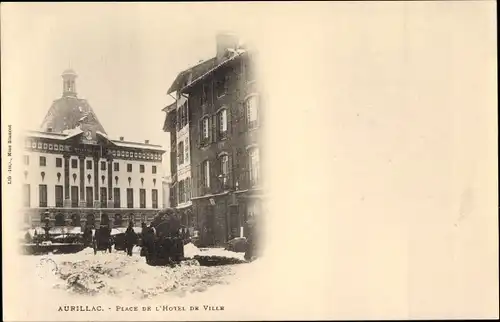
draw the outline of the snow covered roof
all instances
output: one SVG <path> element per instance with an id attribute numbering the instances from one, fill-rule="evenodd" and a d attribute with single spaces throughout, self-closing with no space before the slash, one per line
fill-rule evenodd
<path id="1" fill-rule="evenodd" d="M 48 132 L 36 131 L 28 131 L 26 132 L 28 136 L 40 138 L 55 139 L 62 140 L 66 139 L 67 135 L 65 134 Z"/>
<path id="2" fill-rule="evenodd" d="M 216 57 L 213 57 L 207 60 L 198 62 L 196 65 L 189 67 L 183 71 L 178 74 L 176 78 L 167 92 L 168 95 L 180 89 L 182 84 L 190 80 L 188 78 L 197 78 L 204 73 L 214 65 L 216 61 Z"/>
<path id="3" fill-rule="evenodd" d="M 233 55 L 229 58 L 223 61 L 195 79 L 191 82 L 179 90 L 183 92 L 189 89 L 194 85 L 216 70 L 230 62 L 240 57 L 245 53 L 248 52 L 244 49 L 239 49 L 229 50 L 228 48 L 228 51 L 233 53 Z"/>
<path id="4" fill-rule="evenodd" d="M 159 145 L 148 144 L 135 142 L 129 142 L 118 140 L 111 140 L 115 145 L 123 147 L 127 147 L 143 149 L 147 148 L 148 149 L 165 152 L 165 150 Z"/>
<path id="5" fill-rule="evenodd" d="M 73 137 L 82 133 L 84 132 L 79 127 L 77 128 L 70 129 L 68 130 L 64 130 L 62 133 L 67 135 L 65 139 L 67 139 Z"/>

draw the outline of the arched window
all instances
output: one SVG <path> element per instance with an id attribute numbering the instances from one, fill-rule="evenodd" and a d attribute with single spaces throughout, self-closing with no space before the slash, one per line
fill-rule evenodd
<path id="1" fill-rule="evenodd" d="M 42 213 L 41 216 L 41 223 L 46 224 L 47 222 L 48 224 L 50 220 L 50 216 L 49 213 Z"/>
<path id="2" fill-rule="evenodd" d="M 109 226 L 110 222 L 109 217 L 107 214 L 102 214 L 101 217 L 101 222 L 100 224 L 104 226 Z"/>
<path id="3" fill-rule="evenodd" d="M 64 226 L 65 224 L 65 219 L 63 214 L 59 213 L 57 215 L 56 213 L 55 220 L 55 226 Z"/>
<path id="4" fill-rule="evenodd" d="M 86 218 L 86 225 L 89 227 L 94 227 L 95 225 L 95 215 L 93 214 L 88 214 Z"/>
<path id="5" fill-rule="evenodd" d="M 118 227 L 121 227 L 123 224 L 123 219 L 121 214 L 115 214 L 114 225 Z"/>
<path id="6" fill-rule="evenodd" d="M 249 161 L 249 177 L 251 186 L 255 186 L 259 183 L 260 171 L 260 166 L 259 149 L 256 147 L 252 147 L 248 149 Z"/>
<path id="7" fill-rule="evenodd" d="M 245 104 L 246 120 L 247 126 L 249 130 L 257 128 L 259 124 L 258 124 L 259 119 L 258 102 L 258 96 L 256 95 L 251 95 L 246 99 Z"/>
<path id="8" fill-rule="evenodd" d="M 220 139 L 224 139 L 227 137 L 228 125 L 227 109 L 223 108 L 217 113 L 218 131 L 218 138 Z"/>
<path id="9" fill-rule="evenodd" d="M 81 225 L 81 219 L 79 214 L 73 214 L 71 217 L 71 225 L 75 227 L 77 227 Z"/>

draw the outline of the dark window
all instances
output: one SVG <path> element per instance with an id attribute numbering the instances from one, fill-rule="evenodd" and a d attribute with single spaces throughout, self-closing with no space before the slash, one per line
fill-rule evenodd
<path id="1" fill-rule="evenodd" d="M 184 144 L 182 140 L 178 145 L 177 151 L 178 161 L 178 165 L 182 165 L 184 162 Z"/>
<path id="2" fill-rule="evenodd" d="M 91 208 L 93 208 L 93 187 L 86 187 L 86 207 Z"/>
<path id="3" fill-rule="evenodd" d="M 76 208 L 79 206 L 78 186 L 71 186 L 71 207 Z"/>
<path id="4" fill-rule="evenodd" d="M 29 165 L 29 156 L 27 155 L 25 155 L 23 159 L 24 159 L 24 163 L 25 165 Z"/>
<path id="5" fill-rule="evenodd" d="M 64 226 L 65 224 L 65 219 L 63 214 L 59 213 L 55 215 L 55 226 Z"/>
<path id="6" fill-rule="evenodd" d="M 101 170 L 104 170 L 102 171 L 106 170 L 106 162 L 105 161 L 101 161 Z"/>
<path id="7" fill-rule="evenodd" d="M 40 166 L 46 166 L 46 157 L 42 156 L 40 156 L 39 160 Z"/>
<path id="8" fill-rule="evenodd" d="M 71 217 L 71 225 L 75 227 L 80 226 L 81 226 L 81 218 L 79 214 L 72 214 Z"/>
<path id="9" fill-rule="evenodd" d="M 120 208 L 120 188 L 115 188 L 113 189 L 114 201 L 114 208 Z"/>
<path id="10" fill-rule="evenodd" d="M 145 171 L 145 166 L 141 164 L 140 167 L 140 173 L 144 173 Z"/>
<path id="11" fill-rule="evenodd" d="M 184 203 L 185 201 L 185 193 L 184 180 L 181 180 L 179 183 L 179 187 L 177 191 L 178 194 L 177 199 L 177 203 Z"/>
<path id="12" fill-rule="evenodd" d="M 47 185 L 39 185 L 39 206 L 42 207 L 47 207 Z"/>
<path id="13" fill-rule="evenodd" d="M 131 188 L 127 188 L 127 208 L 133 208 L 134 203 L 133 196 L 133 189 Z"/>
<path id="14" fill-rule="evenodd" d="M 30 200 L 31 196 L 30 191 L 30 185 L 28 184 L 24 184 L 23 187 L 23 203 L 25 207 L 30 207 Z"/>
<path id="15" fill-rule="evenodd" d="M 157 167 L 156 166 L 152 166 L 152 173 L 155 174 L 157 173 Z"/>
<path id="16" fill-rule="evenodd" d="M 207 188 L 210 187 L 210 163 L 207 159 L 206 161 L 202 162 L 201 166 L 202 182 L 202 186 Z"/>
<path id="17" fill-rule="evenodd" d="M 144 189 L 140 189 L 140 208 L 146 208 L 146 190 Z"/>
<path id="18" fill-rule="evenodd" d="M 132 172 L 132 164 L 127 164 L 127 172 Z"/>
<path id="19" fill-rule="evenodd" d="M 201 105 L 205 105 L 208 100 L 208 86 L 207 84 L 203 84 L 202 88 L 201 101 Z"/>
<path id="20" fill-rule="evenodd" d="M 114 171 L 119 171 L 119 164 L 120 163 L 116 162 L 114 164 Z"/>
<path id="21" fill-rule="evenodd" d="M 121 214 L 116 214 L 115 217 L 114 221 L 114 225 L 119 227 L 122 226 L 123 222 L 123 219 Z"/>
<path id="22" fill-rule="evenodd" d="M 217 97 L 220 97 L 226 94 L 227 92 L 228 79 L 228 75 L 221 75 L 217 81 L 216 84 L 216 91 Z"/>
<path id="23" fill-rule="evenodd" d="M 59 185 L 56 185 L 55 188 L 55 203 L 56 207 L 63 207 L 63 186 Z"/>
<path id="24" fill-rule="evenodd" d="M 158 190 L 156 189 L 152 189 L 152 208 L 158 208 Z"/>
<path id="25" fill-rule="evenodd" d="M 107 188 L 105 187 L 101 187 L 100 190 L 100 200 L 101 208 L 107 208 Z"/>
<path id="26" fill-rule="evenodd" d="M 76 159 L 72 159 L 71 162 L 71 168 L 77 168 L 78 166 L 78 160 Z"/>
<path id="27" fill-rule="evenodd" d="M 56 158 L 56 166 L 57 168 L 61 168 L 62 166 L 62 158 Z"/>
<path id="28" fill-rule="evenodd" d="M 86 163 L 86 168 L 89 170 L 93 169 L 92 168 L 92 162 L 91 160 L 87 160 Z"/>

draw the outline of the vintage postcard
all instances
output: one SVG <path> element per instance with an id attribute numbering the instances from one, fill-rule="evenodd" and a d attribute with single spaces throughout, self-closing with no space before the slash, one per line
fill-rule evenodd
<path id="1" fill-rule="evenodd" d="M 2 208 L 3 320 L 8 321 L 240 321 L 249 320 L 498 318 L 498 224 L 496 3 L 491 1 L 336 2 L 21 3 L 1 3 Z"/>

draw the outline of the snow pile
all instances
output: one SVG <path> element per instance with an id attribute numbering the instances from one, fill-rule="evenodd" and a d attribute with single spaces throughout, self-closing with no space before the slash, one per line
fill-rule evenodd
<path id="1" fill-rule="evenodd" d="M 216 285 L 224 285 L 228 283 L 227 278 L 235 273 L 232 266 L 203 267 L 195 260 L 187 260 L 174 267 L 155 267 L 146 265 L 144 257 L 137 256 L 140 248 L 136 247 L 133 256 L 128 256 L 123 252 L 105 253 L 101 252 L 94 256 L 92 248 L 88 248 L 77 254 L 52 255 L 31 258 L 40 261 L 37 265 L 38 278 L 45 282 L 45 287 L 58 290 L 70 295 L 99 296 L 107 296 L 137 300 L 153 298 L 162 295 L 181 297 L 194 292 L 204 292 L 210 287 Z M 192 253 L 196 255 L 196 247 L 192 245 L 187 247 L 187 251 L 191 248 Z"/>
<path id="2" fill-rule="evenodd" d="M 234 258 L 239 260 L 244 261 L 244 253 L 238 253 L 231 251 L 226 250 L 222 248 L 201 248 L 203 249 L 197 248 L 193 243 L 189 243 L 184 246 L 184 256 L 187 258 L 194 258 L 194 256 L 214 256 L 230 258 Z"/>

